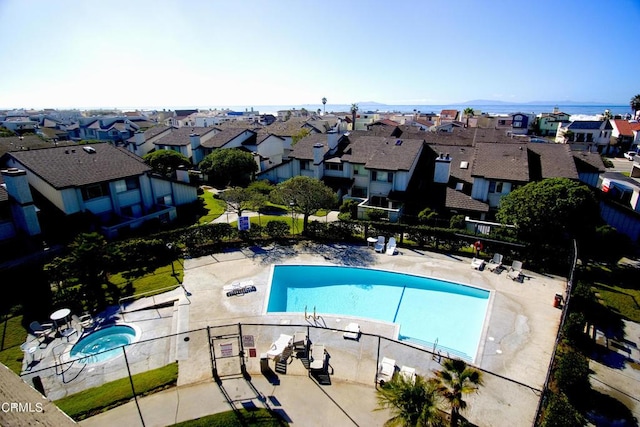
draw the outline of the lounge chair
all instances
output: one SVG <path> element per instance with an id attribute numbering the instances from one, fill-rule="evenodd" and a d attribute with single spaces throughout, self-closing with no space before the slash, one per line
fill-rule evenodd
<path id="1" fill-rule="evenodd" d="M 283 353 L 287 349 L 292 345 L 292 335 L 280 334 L 279 338 L 273 343 L 270 348 L 267 352 L 267 355 L 272 359 L 279 358 Z"/>
<path id="2" fill-rule="evenodd" d="M 343 333 L 343 337 L 344 339 L 348 339 L 359 340 L 360 334 L 360 327 L 358 323 L 353 322 L 348 324 L 345 328 L 345 332 Z"/>
<path id="3" fill-rule="evenodd" d="M 388 242 L 387 244 L 386 253 L 388 255 L 394 255 L 396 251 L 396 239 L 393 237 L 391 237 Z"/>
<path id="4" fill-rule="evenodd" d="M 378 240 L 375 245 L 374 248 L 376 252 L 380 252 L 381 253 L 384 251 L 385 247 L 385 237 L 383 236 L 378 236 Z"/>
<path id="5" fill-rule="evenodd" d="M 522 262 L 518 261 L 513 261 L 512 265 L 507 273 L 508 277 L 515 281 L 520 281 L 522 276 Z"/>
<path id="6" fill-rule="evenodd" d="M 30 329 L 39 341 L 41 345 L 46 342 L 50 337 L 51 339 L 55 337 L 56 330 L 53 324 L 49 323 L 41 324 L 37 321 L 33 321 L 30 325 Z"/>
<path id="7" fill-rule="evenodd" d="M 485 264 L 484 260 L 477 258 L 474 257 L 471 262 L 472 269 L 473 268 L 477 270 L 482 270 Z"/>
<path id="8" fill-rule="evenodd" d="M 404 380 L 408 382 L 415 383 L 416 377 L 416 372 L 415 368 L 404 366 L 402 366 L 399 373 L 400 375 Z"/>
<path id="9" fill-rule="evenodd" d="M 63 330 L 62 330 L 60 334 L 62 338 L 63 337 L 66 338 L 68 343 L 70 341 L 70 337 L 74 335 L 75 333 L 77 336 L 78 332 L 77 329 L 73 327 L 68 327 Z"/>
<path id="10" fill-rule="evenodd" d="M 326 354 L 326 350 L 324 344 L 312 344 L 311 349 L 311 357 L 310 370 L 324 370 L 325 366 Z"/>
<path id="11" fill-rule="evenodd" d="M 503 255 L 499 254 L 500 253 L 495 253 L 492 259 L 488 262 L 486 266 L 488 270 L 493 272 L 494 271 L 501 269 L 502 265 Z"/>
<path id="12" fill-rule="evenodd" d="M 376 381 L 381 385 L 392 380 L 394 373 L 395 375 L 396 364 L 395 360 L 389 358 L 383 357 L 378 370 Z"/>
<path id="13" fill-rule="evenodd" d="M 306 352 L 307 350 L 308 342 L 308 338 L 306 332 L 295 332 L 292 341 L 292 343 L 294 351 L 302 351 Z"/>

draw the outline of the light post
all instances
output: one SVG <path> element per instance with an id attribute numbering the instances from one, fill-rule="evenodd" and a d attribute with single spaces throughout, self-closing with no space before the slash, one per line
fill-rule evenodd
<path id="1" fill-rule="evenodd" d="M 296 204 L 294 200 L 293 200 L 289 203 L 291 210 L 292 228 L 292 234 L 294 234 L 296 230 L 296 228 L 294 220 L 294 209 Z"/>
<path id="2" fill-rule="evenodd" d="M 172 277 L 175 277 L 176 275 L 174 266 L 173 251 L 173 244 L 171 243 L 167 243 L 166 246 L 167 248 L 170 252 L 171 259 Z"/>

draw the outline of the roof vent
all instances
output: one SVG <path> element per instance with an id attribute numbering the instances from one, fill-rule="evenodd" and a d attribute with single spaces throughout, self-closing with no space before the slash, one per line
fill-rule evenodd
<path id="1" fill-rule="evenodd" d="M 459 182 L 457 183 L 456 184 L 455 190 L 456 189 L 458 191 L 462 191 L 463 189 L 464 183 L 460 182 Z"/>
<path id="2" fill-rule="evenodd" d="M 395 144 L 397 146 L 403 145 L 402 144 L 403 141 L 400 139 L 398 139 Z"/>
<path id="3" fill-rule="evenodd" d="M 84 146 L 83 149 L 86 152 L 90 154 L 95 154 L 96 152 L 95 148 L 88 146 Z"/>
<path id="4" fill-rule="evenodd" d="M 463 169 L 468 169 L 469 163 L 468 161 L 461 161 L 460 164 L 460 168 Z"/>

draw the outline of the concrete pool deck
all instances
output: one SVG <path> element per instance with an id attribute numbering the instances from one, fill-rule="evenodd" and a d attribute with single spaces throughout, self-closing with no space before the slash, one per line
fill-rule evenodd
<path id="1" fill-rule="evenodd" d="M 174 318 L 176 332 L 182 333 L 212 326 L 239 324 L 270 324 L 278 327 L 253 327 L 257 353 L 266 351 L 279 334 L 292 332 L 295 326 L 310 322 L 301 314 L 265 315 L 264 310 L 271 264 L 315 264 L 369 267 L 468 284 L 492 291 L 475 365 L 492 374 L 485 375 L 485 384 L 477 395 L 469 396 L 468 419 L 478 425 L 532 425 L 539 397 L 536 390 L 542 389 L 553 348 L 561 313 L 553 304 L 555 293 L 565 294 L 566 279 L 523 270 L 525 277 L 522 283 L 512 281 L 506 275 L 472 269 L 469 258 L 400 248 L 397 255 L 378 254 L 366 246 L 306 244 L 294 246 L 251 247 L 185 261 L 184 288 L 190 295 L 181 297 Z M 379 345 L 373 339 L 362 339 L 359 343 L 343 342 L 341 335 L 320 330 L 310 332 L 310 338 L 326 342 L 336 369 L 331 386 L 321 387 L 319 401 L 308 394 L 318 386 L 308 378 L 306 369 L 299 362 L 292 363 L 286 375 L 281 375 L 279 385 L 274 386 L 261 375 L 259 358 L 247 358 L 247 369 L 257 390 L 264 396 L 276 396 L 293 423 L 307 426 L 326 425 L 327 418 L 311 415 L 323 406 L 336 413 L 334 425 L 381 425 L 390 415 L 384 411 L 373 412 L 376 400 L 374 382 L 377 356 L 393 355 L 402 364 L 418 367 L 418 374 L 428 375 L 432 365 L 425 362 L 425 354 L 409 348 L 385 347 L 379 355 Z M 143 414 L 157 413 L 153 420 L 145 418 L 146 425 L 164 425 L 230 409 L 229 405 L 212 379 L 210 354 L 206 335 L 193 333 L 188 342 L 177 341 L 176 358 L 179 362 L 178 388 L 141 399 L 141 407 L 161 401 L 166 395 L 165 408 L 173 408 L 175 417 L 164 418 L 159 410 L 143 410 Z M 80 424 L 89 426 L 112 425 L 129 417 L 137 418 L 137 410 L 129 404 L 85 420 Z M 358 318 L 363 333 L 395 338 L 397 325 Z M 226 297 L 223 287 L 251 279 L 258 290 L 240 297 Z M 324 314 L 318 309 L 327 328 L 341 329 L 352 319 Z M 176 396 L 202 386 L 208 392 L 196 393 L 188 405 L 195 408 L 187 411 L 184 398 L 176 400 Z M 501 377 L 523 384 L 518 385 Z"/>

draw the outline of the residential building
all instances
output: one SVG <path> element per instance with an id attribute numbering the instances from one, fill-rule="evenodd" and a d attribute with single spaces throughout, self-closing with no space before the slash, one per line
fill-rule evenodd
<path id="1" fill-rule="evenodd" d="M 535 114 L 531 114 L 519 112 L 512 114 L 512 132 L 515 134 L 526 135 L 530 133 L 534 126 L 536 117 Z"/>
<path id="2" fill-rule="evenodd" d="M 634 129 L 638 123 L 631 123 L 627 120 L 619 119 L 609 119 L 612 128 L 611 133 L 611 145 L 617 149 L 619 154 L 631 150 L 635 140 Z"/>
<path id="3" fill-rule="evenodd" d="M 456 121 L 458 121 L 460 116 L 460 112 L 458 110 L 450 109 L 442 109 L 437 124 L 440 125 L 450 123 Z"/>
<path id="4" fill-rule="evenodd" d="M 538 134 L 542 136 L 556 136 L 560 124 L 569 123 L 570 121 L 570 115 L 559 111 L 560 110 L 555 106 L 553 113 L 544 113 L 538 118 L 537 122 L 537 126 Z"/>
<path id="5" fill-rule="evenodd" d="M 565 143 L 571 145 L 573 150 L 580 150 L 595 151 L 602 154 L 607 154 L 613 151 L 610 145 L 610 138 L 613 127 L 608 119 L 603 121 L 576 121 L 560 124 L 558 130 L 555 140 L 558 143 Z"/>
<path id="6" fill-rule="evenodd" d="M 165 119 L 165 125 L 176 128 L 187 127 L 192 127 L 196 126 L 195 116 L 199 111 L 196 109 L 190 109 L 186 110 L 176 110 L 172 115 Z"/>
<path id="7" fill-rule="evenodd" d="M 110 117 L 98 118 L 92 117 L 90 118 L 83 118 L 79 120 L 79 138 L 85 140 L 111 141 L 117 143 L 128 140 L 141 127 L 128 118 L 124 117 Z"/>
<path id="8" fill-rule="evenodd" d="M 6 153 L 2 158 L 2 165 L 20 176 L 26 176 L 29 186 L 29 192 L 33 191 L 40 199 L 65 216 L 85 215 L 108 237 L 116 236 L 121 230 L 135 228 L 152 219 L 164 222 L 177 218 L 176 206 L 194 202 L 197 197 L 197 188 L 185 182 L 175 181 L 155 175 L 142 159 L 126 150 L 103 143 L 80 146 L 68 146 Z M 6 183 L 9 175 L 3 174 Z M 6 188 L 11 195 L 10 185 Z M 21 203 L 25 206 L 26 197 Z"/>
<path id="9" fill-rule="evenodd" d="M 138 131 L 122 145 L 131 152 L 141 157 L 156 149 L 155 142 L 167 135 L 172 131 L 172 128 L 162 125 L 157 125 L 144 131 Z"/>

